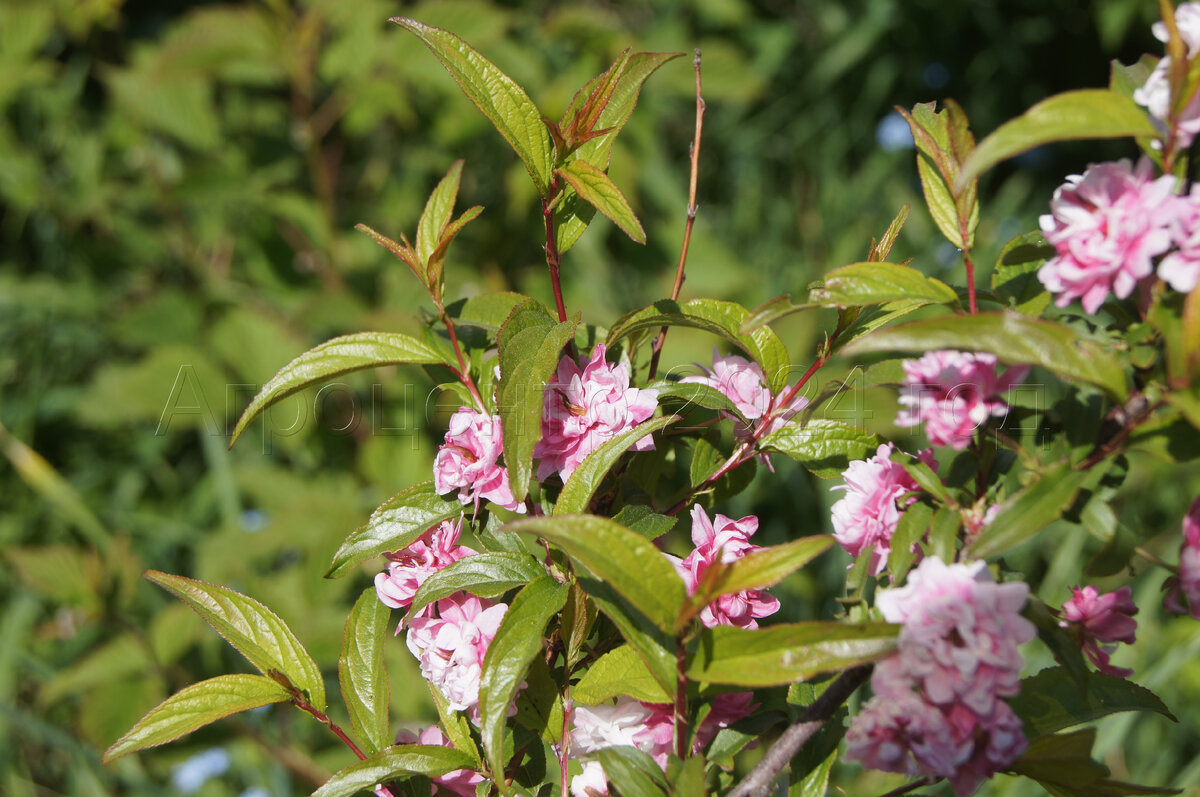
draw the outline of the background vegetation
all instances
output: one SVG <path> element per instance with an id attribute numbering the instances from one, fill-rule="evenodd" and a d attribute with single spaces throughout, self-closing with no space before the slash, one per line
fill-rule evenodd
<path id="1" fill-rule="evenodd" d="M 229 585 L 273 606 L 323 663 L 336 659 L 346 611 L 371 574 L 334 581 L 321 579 L 335 545 L 391 492 L 425 477 L 453 403 L 414 369 L 347 380 L 348 388 L 303 394 L 275 410 L 229 453 L 227 431 L 257 387 L 290 358 L 332 335 L 367 329 L 415 330 L 420 309 L 406 271 L 352 227 L 362 221 L 391 236 L 413 231 L 425 195 L 454 159 L 467 157 L 461 203 L 487 206 L 451 250 L 447 269 L 466 294 L 503 288 L 549 297 L 533 195 L 515 158 L 419 43 L 384 21 L 398 12 L 457 32 L 515 77 L 551 115 L 622 49 L 703 51 L 707 106 L 698 219 L 685 292 L 726 297 L 751 307 L 860 257 L 904 202 L 916 207 L 896 251 L 932 275 L 959 263 L 922 210 L 908 135 L 890 107 L 955 96 L 981 135 L 1053 91 L 1104 84 L 1110 60 L 1160 51 L 1148 28 L 1157 11 L 1151 1 L 915 0 L 708 0 L 595 4 L 450 0 L 412 5 L 379 0 L 236 3 L 98 0 L 8 0 L 0 5 L 0 424 L 0 548 L 0 793 L 290 795 L 348 762 L 347 752 L 296 712 L 263 710 L 105 768 L 98 753 L 163 696 L 187 683 L 243 666 L 188 610 L 139 578 L 148 566 Z M 692 71 L 682 58 L 652 78 L 613 158 L 613 172 L 646 225 L 650 243 L 641 248 L 599 220 L 566 258 L 566 302 L 597 324 L 667 294 L 682 229 L 692 117 Z M 1123 659 L 1179 713 L 1180 722 L 1121 716 L 1102 724 L 1099 746 L 1116 777 L 1179 787 L 1200 781 L 1198 625 L 1161 615 L 1158 572 L 1135 583 L 1142 621 L 1138 645 Z M 1035 222 L 1062 177 L 1124 149 L 1067 146 L 1032 152 L 986 180 L 978 262 Z M 1173 562 L 1182 512 L 1200 486 L 1196 468 L 1166 473 L 1149 458 L 1135 460 L 1121 517 L 1156 531 L 1151 547 Z M 780 461 L 786 490 L 753 489 L 732 512 L 761 514 L 767 543 L 828 529 L 829 486 Z M 1026 551 L 1020 565 L 1048 603 L 1067 598 L 1064 568 L 1099 549 L 1082 527 L 1062 522 L 1055 549 Z M 829 615 L 843 582 L 845 561 L 832 554 L 779 589 L 789 620 Z M 400 641 L 390 662 L 395 710 L 417 724 L 430 715 L 428 695 Z M 779 328 L 801 362 L 827 318 L 797 315 Z M 666 362 L 707 361 L 710 339 L 673 332 Z M 901 781 L 845 767 L 840 780 L 851 794 L 881 793 Z M 846 404 L 889 431 L 890 399 L 867 394 Z M 988 794 L 1017 791 L 1000 777 Z"/>

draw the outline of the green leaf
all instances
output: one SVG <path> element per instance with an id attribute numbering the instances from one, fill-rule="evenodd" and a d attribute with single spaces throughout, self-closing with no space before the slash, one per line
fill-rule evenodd
<path id="1" fill-rule="evenodd" d="M 970 558 L 986 559 L 1001 555 L 1032 537 L 1048 525 L 1061 517 L 1062 513 L 1069 508 L 1082 488 L 1099 480 L 1103 473 L 1103 467 L 1084 471 L 1076 471 L 1068 464 L 1063 464 L 1043 474 L 1038 480 L 1008 497 L 1001 505 L 997 515 L 969 545 Z"/>
<path id="2" fill-rule="evenodd" d="M 505 552 L 484 552 L 465 557 L 432 574 L 420 587 L 414 596 L 409 612 L 414 615 L 428 605 L 459 591 L 464 591 L 481 597 L 492 598 L 545 575 L 545 568 L 528 554 Z"/>
<path id="3" fill-rule="evenodd" d="M 897 525 L 890 542 L 891 551 L 888 557 L 887 566 L 892 585 L 900 584 L 907 574 L 915 557 L 913 546 L 921 540 L 928 530 L 933 517 L 933 509 L 927 504 L 918 502 L 904 510 Z"/>
<path id="4" fill-rule="evenodd" d="M 419 261 L 427 266 L 431 256 L 438 247 L 444 230 L 450 223 L 460 184 L 464 161 L 460 159 L 455 161 L 430 195 L 418 223 L 415 248 Z"/>
<path id="5" fill-rule="evenodd" d="M 671 530 L 677 523 L 677 517 L 655 514 L 650 507 L 639 505 L 626 505 L 614 516 L 613 520 L 651 540 L 656 539 Z"/>
<path id="6" fill-rule="evenodd" d="M 147 579 L 172 593 L 185 602 L 261 672 L 269 677 L 283 676 L 293 688 L 306 694 L 308 702 L 322 712 L 325 707 L 325 689 L 321 672 L 294 634 L 281 619 L 259 602 L 225 587 L 149 569 L 144 575 Z"/>
<path id="7" fill-rule="evenodd" d="M 444 499 L 438 496 L 431 480 L 412 486 L 398 493 L 376 509 L 364 525 L 349 535 L 335 553 L 326 578 L 340 577 L 362 562 L 385 552 L 403 549 L 439 522 L 461 515 L 464 506 L 457 501 Z"/>
<path id="8" fill-rule="evenodd" d="M 659 403 L 674 400 L 684 402 L 683 410 L 692 405 L 728 413 L 742 421 L 746 420 L 740 409 L 724 393 L 708 384 L 688 382 L 668 381 L 657 381 L 647 385 L 646 389 L 657 390 Z"/>
<path id="9" fill-rule="evenodd" d="M 311 385 L 353 371 L 374 367 L 404 364 L 433 365 L 450 365 L 449 361 L 439 353 L 425 344 L 409 336 L 398 333 L 365 332 L 334 338 L 304 353 L 287 364 L 266 383 L 251 402 L 237 423 L 230 445 L 236 442 L 248 424 L 270 405 Z"/>
<path id="10" fill-rule="evenodd" d="M 820 478 L 834 478 L 840 476 L 851 461 L 863 459 L 875 452 L 882 441 L 879 437 L 864 430 L 843 422 L 818 418 L 814 418 L 803 424 L 794 423 L 767 435 L 759 443 L 759 450 L 779 452 L 791 457 Z"/>
<path id="11" fill-rule="evenodd" d="M 702 592 L 698 591 L 689 601 L 701 609 L 722 595 L 751 590 L 769 588 L 829 549 L 833 545 L 834 539 L 826 534 L 806 537 L 784 544 L 765 548 L 751 553 L 729 564 L 711 584 L 701 584 Z"/>
<path id="12" fill-rule="evenodd" d="M 385 749 L 367 759 L 348 766 L 335 774 L 326 783 L 313 793 L 312 797 L 349 797 L 361 791 L 371 792 L 377 784 L 402 780 L 414 775 L 437 777 L 458 769 L 472 769 L 476 764 L 466 753 L 447 747 L 432 745 L 396 745 Z"/>
<path id="13" fill-rule="evenodd" d="M 939 280 L 926 276 L 911 266 L 880 262 L 862 262 L 840 267 L 830 272 L 821 280 L 810 285 L 809 304 L 821 306 L 849 307 L 885 303 L 897 300 L 919 301 L 923 303 L 958 303 L 958 297 L 954 290 Z"/>
<path id="14" fill-rule="evenodd" d="M 899 626 L 883 623 L 810 622 L 778 625 L 763 629 L 750 630 L 727 626 L 705 629 L 700 633 L 698 649 L 687 671 L 688 678 L 696 681 L 754 687 L 782 685 L 810 678 L 820 673 L 840 671 L 856 665 L 881 659 L 894 651 Z"/>
<path id="15" fill-rule="evenodd" d="M 571 697 L 575 703 L 583 705 L 596 705 L 617 696 L 626 695 L 647 703 L 670 703 L 673 698 L 655 679 L 636 650 L 628 645 L 623 645 L 604 654 L 590 666 L 578 683 L 572 688 Z"/>
<path id="16" fill-rule="evenodd" d="M 668 786 L 663 772 L 649 755 L 636 747 L 628 746 L 613 746 L 600 749 L 597 754 L 607 779 L 621 797 L 665 797 Z"/>
<path id="17" fill-rule="evenodd" d="M 403 243 L 396 241 L 364 224 L 355 224 L 355 229 L 367 235 L 376 243 L 390 252 L 404 263 L 422 283 L 428 287 L 428 278 L 423 263 L 405 239 Z"/>
<path id="18" fill-rule="evenodd" d="M 545 403 L 546 387 L 558 366 L 560 351 L 574 337 L 577 321 L 556 322 L 541 302 L 532 299 L 516 306 L 500 328 L 496 343 L 500 356 L 500 417 L 504 432 L 504 458 L 513 495 L 518 501 L 526 497 L 533 468 L 533 450 L 542 436 L 542 409 Z"/>
<path id="19" fill-rule="evenodd" d="M 505 761 L 503 757 L 505 722 L 508 712 L 531 662 L 542 650 L 544 643 L 543 635 L 547 623 L 565 604 L 568 588 L 547 575 L 543 575 L 519 591 L 506 612 L 484 658 L 480 679 L 479 700 L 483 746 L 490 769 L 497 781 L 503 781 Z"/>
<path id="20" fill-rule="evenodd" d="M 641 330 L 657 329 L 663 326 L 682 326 L 702 329 L 722 337 L 740 348 L 762 367 L 768 386 L 772 392 L 778 393 L 787 382 L 791 367 L 786 347 L 775 333 L 768 327 L 761 327 L 745 334 L 741 332 L 742 325 L 749 316 L 749 312 L 737 303 L 706 299 L 695 299 L 682 304 L 668 300 L 662 300 L 650 306 L 626 315 L 610 328 L 606 343 L 611 346 L 621 339 Z"/>
<path id="21" fill-rule="evenodd" d="M 975 145 L 965 113 L 954 100 L 945 100 L 943 110 L 937 112 L 935 102 L 921 103 L 914 106 L 911 113 L 897 108 L 909 124 L 917 151 L 917 163 L 926 203 L 940 231 L 956 247 L 968 249 L 973 245 L 974 232 L 978 222 L 978 201 L 975 181 L 958 181 L 961 162 L 969 156 Z"/>
<path id="22" fill-rule="evenodd" d="M 1096 342 L 1080 339 L 1074 330 L 1052 321 L 1036 320 L 1011 312 L 987 312 L 974 315 L 960 315 L 928 319 L 877 330 L 842 348 L 843 354 L 852 355 L 882 352 L 903 352 L 922 353 L 937 349 L 953 349 L 994 353 L 1000 361 L 1015 365 L 1024 364 L 1040 366 L 1068 380 L 1094 385 L 1118 401 L 1124 401 L 1128 393 L 1124 368 Z"/>
<path id="23" fill-rule="evenodd" d="M 1096 732 L 1093 727 L 1072 733 L 1034 738 L 1025 752 L 1009 769 L 1014 772 L 1033 778 L 1044 785 L 1049 784 L 1063 785 L 1069 787 L 1068 793 L 1074 793 L 1074 787 L 1085 788 L 1110 775 L 1107 767 L 1091 760 L 1091 752 Z"/>
<path id="24" fill-rule="evenodd" d="M 1020 116 L 1004 124 L 982 140 L 963 164 L 958 180 L 961 185 L 986 171 L 1001 161 L 1044 144 L 1056 141 L 1131 137 L 1157 138 L 1158 134 L 1145 111 L 1130 99 L 1107 89 L 1088 89 L 1058 94 L 1036 104 Z"/>
<path id="25" fill-rule="evenodd" d="M 535 534 L 544 538 L 567 553 L 572 559 L 610 586 L 662 630 L 672 629 L 679 609 L 686 596 L 686 589 L 671 563 L 649 540 L 609 519 L 588 515 L 562 515 L 551 518 L 534 518 L 508 523 L 502 530 Z"/>
<path id="26" fill-rule="evenodd" d="M 1022 680 L 1019 694 L 1007 700 L 1015 713 L 1021 718 L 1030 739 L 1058 731 L 1071 726 L 1096 720 L 1114 713 L 1130 711 L 1154 712 L 1177 722 L 1176 718 L 1153 692 L 1128 680 L 1094 672 L 1087 672 L 1086 692 L 1082 690 L 1065 668 L 1057 667 L 1043 670 L 1035 675 Z"/>
<path id="27" fill-rule="evenodd" d="M 436 289 L 436 296 L 440 297 L 443 289 L 443 270 L 445 254 L 449 246 L 465 226 L 479 216 L 483 210 L 483 206 L 474 206 L 464 211 L 459 217 L 448 224 L 442 231 L 440 241 L 429 257 L 427 271 L 429 283 Z"/>
<path id="28" fill-rule="evenodd" d="M 753 310 L 742 324 L 739 331 L 743 334 L 748 334 L 760 327 L 767 325 L 787 316 L 801 311 L 820 308 L 822 305 L 808 303 L 798 304 L 794 303 L 789 293 L 767 301 Z"/>
<path id="29" fill-rule="evenodd" d="M 674 637 L 656 625 L 608 584 L 602 580 L 579 572 L 577 582 L 601 612 L 605 614 L 618 629 L 625 640 L 642 659 L 651 675 L 664 691 L 674 695 L 677 680 L 676 642 Z"/>
<path id="30" fill-rule="evenodd" d="M 582 160 L 570 160 L 555 172 L 565 180 L 575 191 L 581 197 L 614 223 L 634 241 L 643 245 L 646 241 L 645 232 L 625 197 L 604 171 Z"/>
<path id="31" fill-rule="evenodd" d="M 591 500 L 607 473 L 626 450 L 644 437 L 677 421 L 679 416 L 671 415 L 649 420 L 632 429 L 612 437 L 588 455 L 577 467 L 568 479 L 553 510 L 554 516 L 585 513 Z"/>
<path id="32" fill-rule="evenodd" d="M 541 114 L 522 88 L 481 54 L 461 39 L 445 30 L 425 25 L 413 19 L 393 17 L 391 21 L 417 35 L 429 48 L 456 81 L 464 93 L 491 122 L 522 160 L 541 196 L 548 197 L 552 164 L 553 144 L 543 123 Z"/>
<path id="33" fill-rule="evenodd" d="M 387 638 L 391 610 L 380 601 L 375 586 L 366 588 L 353 607 L 346 622 L 341 656 L 339 660 L 339 680 L 342 694 L 354 729 L 371 754 L 390 745 L 394 740 L 389 721 L 389 685 L 383 654 L 384 643 Z"/>
<path id="34" fill-rule="evenodd" d="M 1037 278 L 1037 272 L 1045 262 L 1056 254 L 1055 248 L 1047 243 L 1043 235 L 1038 230 L 1017 236 L 1006 244 L 997 259 L 991 280 L 991 287 L 997 298 L 1007 303 L 1011 308 L 1025 315 L 1038 318 L 1049 304 L 1052 297 Z"/>
<path id="35" fill-rule="evenodd" d="M 465 325 L 478 327 L 496 334 L 501 326 L 517 306 L 534 300 L 522 294 L 511 292 L 496 292 L 468 298 L 447 305 L 446 309 L 449 316 L 460 326 Z M 548 309 L 545 315 L 552 320 Z"/>
<path id="36" fill-rule="evenodd" d="M 169 742 L 215 721 L 239 712 L 292 699 L 290 693 L 280 684 L 268 677 L 248 674 L 235 674 L 215 677 L 189 686 L 168 698 L 149 712 L 124 735 L 105 751 L 101 761 L 108 763 L 129 753 Z"/>

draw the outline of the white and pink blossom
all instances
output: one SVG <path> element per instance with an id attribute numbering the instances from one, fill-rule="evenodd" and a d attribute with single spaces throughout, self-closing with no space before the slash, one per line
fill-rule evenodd
<path id="1" fill-rule="evenodd" d="M 1051 213 L 1040 217 L 1041 230 L 1058 253 L 1038 270 L 1038 278 L 1050 293 L 1057 294 L 1056 306 L 1063 307 L 1079 297 L 1086 312 L 1095 314 L 1110 292 L 1123 299 L 1130 295 L 1139 282 L 1154 272 L 1154 258 L 1165 253 L 1172 245 L 1172 225 L 1180 209 L 1174 191 L 1174 178 L 1168 174 L 1154 179 L 1154 165 L 1144 157 L 1134 170 L 1128 160 L 1091 165 L 1083 175 L 1072 175 L 1057 189 L 1051 202 Z"/>
<path id="2" fill-rule="evenodd" d="M 658 390 L 630 388 L 629 366 L 623 362 L 613 365 L 605 361 L 606 350 L 604 344 L 597 344 L 588 363 L 581 369 L 571 357 L 562 357 L 555 375 L 546 387 L 542 421 L 542 437 L 535 447 L 534 456 L 539 459 L 538 477 L 541 481 L 555 472 L 565 482 L 587 455 L 615 436 L 631 429 L 650 418 L 657 407 Z M 653 438 L 648 434 L 634 443 L 631 450 L 640 451 L 654 450 Z"/>
<path id="3" fill-rule="evenodd" d="M 478 506 L 481 500 L 486 500 L 511 511 L 524 512 L 523 505 L 516 501 L 512 493 L 506 468 L 498 463 L 503 453 L 503 436 L 500 418 L 463 406 L 451 417 L 448 430 L 434 462 L 434 484 L 436 492 L 443 494 L 457 490 L 460 503 Z"/>
<path id="4" fill-rule="evenodd" d="M 714 347 L 712 369 L 705 369 L 705 375 L 685 377 L 681 382 L 704 384 L 714 388 L 731 401 L 748 423 L 738 421 L 734 428 L 735 437 L 741 440 L 747 439 L 757 431 L 763 436 L 786 426 L 792 417 L 808 406 L 808 398 L 796 395 L 785 407 L 781 405 L 781 397 L 775 396 L 768 387 L 763 370 L 758 364 L 738 355 L 720 356 L 719 351 Z M 763 455 L 769 467 L 770 459 Z M 764 422 L 767 428 L 759 429 Z"/>
<path id="5" fill-rule="evenodd" d="M 477 716 L 478 711 L 479 687 L 484 657 L 508 608 L 504 603 L 495 604 L 465 593 L 456 593 L 437 602 L 434 615 L 422 615 L 410 621 L 407 642 L 408 648 L 419 661 L 421 674 L 440 690 L 453 711 L 468 711 Z"/>
<path id="6" fill-rule="evenodd" d="M 896 448 L 892 443 L 881 444 L 872 458 L 851 462 L 843 474 L 844 484 L 831 489 L 847 491 L 831 508 L 835 540 L 851 555 L 857 557 L 867 550 L 871 551 L 870 571 L 877 576 L 885 569 L 891 552 L 890 541 L 897 528 L 903 509 L 917 500 L 916 492 L 919 488 L 902 464 L 889 459 Z M 931 450 L 925 450 L 917 458 L 935 468 Z"/>
<path id="7" fill-rule="evenodd" d="M 475 797 L 477 785 L 485 780 L 484 776 L 478 772 L 468 769 L 452 770 L 443 775 L 432 777 L 430 795 L 438 794 L 438 787 L 461 797 Z M 416 744 L 454 748 L 454 746 L 444 734 L 439 726 L 431 725 L 421 731 L 419 735 L 408 731 L 401 731 L 397 736 L 397 742 L 403 744 Z"/>
<path id="8" fill-rule="evenodd" d="M 427 578 L 453 562 L 476 553 L 473 549 L 457 544 L 461 534 L 462 518 L 456 521 L 444 521 L 402 550 L 384 555 L 388 561 L 387 570 L 375 576 L 375 585 L 380 602 L 394 609 L 405 609 L 411 605 L 414 595 Z"/>
<path id="9" fill-rule="evenodd" d="M 1172 99 L 1170 95 L 1170 78 L 1171 58 L 1165 55 L 1159 61 L 1143 85 L 1133 92 L 1133 100 L 1147 109 L 1164 139 L 1169 135 L 1168 120 Z M 1190 2 L 1180 4 L 1175 10 L 1175 22 L 1181 38 L 1187 49 L 1187 60 L 1192 60 L 1200 49 L 1200 3 Z M 1196 93 L 1176 118 L 1175 145 L 1180 148 L 1187 148 L 1200 130 L 1200 93 Z M 1167 27 L 1161 20 L 1153 24 L 1151 29 L 1156 38 L 1165 43 L 1170 39 Z"/>
<path id="10" fill-rule="evenodd" d="M 1072 587 L 1072 598 L 1063 604 L 1061 627 L 1073 631 L 1078 638 L 1084 652 L 1102 673 L 1126 678 L 1134 672 L 1130 669 L 1114 667 L 1110 663 L 1110 657 L 1118 642 L 1134 644 L 1137 624 L 1133 617 L 1138 610 L 1131 597 L 1131 587 L 1125 586 L 1111 593 L 1101 594 L 1094 586 Z"/>
<path id="11" fill-rule="evenodd" d="M 927 353 L 918 360 L 905 360 L 902 364 L 905 374 L 905 388 L 898 399 L 903 408 L 895 420 L 898 425 L 914 427 L 923 423 L 930 442 L 938 446 L 947 445 L 961 451 L 971 442 L 976 431 L 991 418 L 1005 416 L 1009 406 L 999 396 L 1022 380 L 1028 371 L 1025 366 L 1009 368 L 1002 376 L 997 372 L 998 360 L 993 354 L 940 350 Z"/>
<path id="12" fill-rule="evenodd" d="M 695 593 L 705 573 L 716 562 L 728 564 L 762 548 L 749 542 L 758 529 L 757 517 L 749 516 L 736 520 L 717 513 L 713 521 L 709 519 L 702 506 L 698 504 L 692 508 L 692 540 L 696 548 L 685 558 L 668 557 L 685 583 L 690 595 Z M 777 612 L 780 605 L 778 600 L 763 590 L 746 590 L 720 596 L 701 610 L 699 617 L 704 626 L 729 625 L 751 629 L 758 628 L 757 620 Z"/>

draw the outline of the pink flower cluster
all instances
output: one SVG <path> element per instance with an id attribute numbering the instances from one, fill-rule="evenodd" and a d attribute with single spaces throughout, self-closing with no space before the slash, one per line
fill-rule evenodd
<path id="1" fill-rule="evenodd" d="M 475 797 L 476 785 L 484 781 L 484 776 L 477 772 L 468 769 L 452 770 L 441 776 L 432 778 L 430 794 L 435 795 L 439 793 L 439 787 L 443 790 L 464 797 Z M 445 737 L 440 727 L 434 724 L 421 731 L 419 735 L 408 731 L 403 731 L 396 737 L 399 744 L 418 744 L 453 748 L 453 744 Z"/>
<path id="2" fill-rule="evenodd" d="M 1004 417 L 1009 407 L 999 396 L 1023 379 L 1028 370 L 1025 366 L 1009 368 L 1002 377 L 997 372 L 998 359 L 992 354 L 940 350 L 929 352 L 919 359 L 904 361 L 905 389 L 898 401 L 904 408 L 896 418 L 897 425 L 914 426 L 924 422 L 927 436 L 935 446 L 947 445 L 961 451 L 970 443 L 976 431 L 992 417 Z"/>
<path id="3" fill-rule="evenodd" d="M 758 519 L 751 515 L 736 521 L 718 513 L 711 522 L 703 508 L 698 504 L 693 507 L 691 536 L 695 549 L 683 560 L 668 556 L 686 585 L 690 594 L 694 594 L 705 573 L 715 562 L 730 563 L 762 548 L 748 541 L 758 530 Z M 737 593 L 722 595 L 701 610 L 699 617 L 704 626 L 729 625 L 751 629 L 758 628 L 757 619 L 771 615 L 779 609 L 781 603 L 763 590 L 746 590 Z"/>
<path id="4" fill-rule="evenodd" d="M 573 797 L 587 797 L 608 794 L 607 781 L 599 761 L 586 760 L 601 749 L 614 746 L 631 746 L 646 752 L 665 770 L 674 746 L 674 730 L 673 709 L 671 705 L 643 703 L 624 695 L 614 704 L 575 707 L 572 718 L 571 757 L 585 759 L 582 773 L 572 779 L 570 787 Z M 749 715 L 757 706 L 752 704 L 753 694 L 749 692 L 721 694 L 713 699 L 711 710 L 702 723 L 693 740 L 691 753 L 696 754 L 703 750 L 719 730 Z"/>
<path id="5" fill-rule="evenodd" d="M 650 418 L 656 409 L 658 392 L 652 389 L 631 388 L 628 364 L 610 365 L 605 360 L 606 350 L 604 344 L 597 344 L 588 363 L 581 369 L 572 358 L 563 356 L 555 375 L 546 388 L 542 422 L 542 438 L 535 447 L 534 456 L 540 460 L 537 474 L 540 481 L 557 472 L 564 483 L 587 455 L 614 436 L 629 430 Z M 654 450 L 653 438 L 647 434 L 631 447 L 636 451 Z"/>
<path id="6" fill-rule="evenodd" d="M 422 676 L 435 685 L 447 700 L 451 710 L 469 712 L 474 719 L 478 717 L 479 686 L 484 656 L 508 608 L 504 603 L 495 604 L 465 593 L 456 593 L 450 597 L 436 602 L 436 612 L 423 613 L 410 621 L 407 643 L 410 652 L 418 659 Z"/>
<path id="7" fill-rule="evenodd" d="M 1170 95 L 1170 78 L 1171 58 L 1167 55 L 1160 60 L 1145 82 L 1133 95 L 1135 102 L 1147 108 L 1165 138 L 1170 132 L 1167 125 L 1172 99 Z M 1187 48 L 1187 57 L 1190 62 L 1200 50 L 1200 3 L 1190 2 L 1181 4 L 1175 10 L 1175 22 L 1181 38 Z M 1176 120 L 1175 145 L 1180 148 L 1187 148 L 1200 130 L 1200 92 L 1191 98 Z M 1162 21 L 1152 24 L 1152 33 L 1165 44 L 1169 37 L 1166 25 Z"/>
<path id="8" fill-rule="evenodd" d="M 792 417 L 808 405 L 807 398 L 800 396 L 794 397 L 787 406 L 776 406 L 779 397 L 773 395 L 767 385 L 761 366 L 738 355 L 720 356 L 718 350 L 714 347 L 712 368 L 702 376 L 692 376 L 682 379 L 680 383 L 695 383 L 708 385 L 719 391 L 730 400 L 750 425 L 739 422 L 735 427 L 735 435 L 740 439 L 746 438 L 764 422 L 768 425 L 762 434 L 767 434 L 785 426 Z"/>
<path id="9" fill-rule="evenodd" d="M 995 584 L 982 562 L 948 565 L 930 556 L 911 573 L 906 587 L 880 591 L 876 604 L 887 621 L 901 624 L 898 653 L 876 666 L 872 679 L 874 696 L 852 720 L 847 735 L 848 757 L 872 768 L 918 776 L 945 777 L 959 796 L 972 793 L 985 778 L 1016 761 L 1027 745 L 1020 720 L 1001 698 L 1018 694 L 1019 674 L 1023 661 L 1017 647 L 1035 636 L 1035 626 L 1019 614 L 1028 598 L 1028 586 L 1022 583 Z"/>
<path id="10" fill-rule="evenodd" d="M 1196 619 L 1200 620 L 1200 498 L 1196 498 L 1183 521 L 1183 541 L 1180 556 L 1179 575 L 1171 577 L 1163 587 L 1168 590 L 1165 602 L 1168 610 L 1180 614 L 1190 613 Z"/>
<path id="11" fill-rule="evenodd" d="M 1120 677 L 1128 677 L 1133 671 L 1129 669 L 1115 667 L 1110 664 L 1110 657 L 1118 642 L 1134 644 L 1137 623 L 1133 616 L 1138 610 L 1131 598 L 1131 587 L 1125 586 L 1112 593 L 1102 594 L 1094 586 L 1072 587 L 1072 598 L 1062 606 L 1063 619 L 1060 626 L 1071 631 L 1077 636 L 1084 652 L 1102 673 Z"/>
<path id="12" fill-rule="evenodd" d="M 503 437 L 500 418 L 463 406 L 451 417 L 449 427 L 434 463 L 434 489 L 441 495 L 458 489 L 460 503 L 478 506 L 481 500 L 487 500 L 511 511 L 524 512 L 522 504 L 514 499 L 510 486 L 506 468 L 498 463 L 503 453 Z"/>
<path id="13" fill-rule="evenodd" d="M 851 555 L 857 557 L 865 550 L 872 550 L 870 568 L 872 575 L 879 575 L 886 568 L 891 550 L 890 541 L 897 528 L 903 509 L 917 500 L 918 486 L 902 465 L 889 459 L 896 446 L 889 443 L 879 446 L 875 455 L 869 459 L 851 462 L 843 476 L 845 484 L 831 489 L 847 491 L 831 508 L 835 540 Z M 931 451 L 926 449 L 917 458 L 936 469 Z"/>
<path id="14" fill-rule="evenodd" d="M 403 550 L 385 554 L 388 564 L 386 571 L 375 576 L 375 586 L 380 601 L 392 609 L 404 609 L 410 606 L 416 592 L 429 576 L 459 559 L 476 554 L 474 550 L 457 544 L 461 534 L 461 519 L 456 522 L 445 521 L 423 535 Z"/>

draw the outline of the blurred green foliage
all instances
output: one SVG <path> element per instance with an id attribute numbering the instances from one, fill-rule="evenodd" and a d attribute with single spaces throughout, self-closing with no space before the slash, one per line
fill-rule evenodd
<path id="1" fill-rule="evenodd" d="M 1017 1 L 861 0 L 846 3 L 721 0 L 584 4 L 447 0 L 410 5 L 379 0 L 234 3 L 8 0 L 0 8 L 0 445 L 11 464 L 0 466 L 0 792 L 8 794 L 293 794 L 347 762 L 347 754 L 315 724 L 288 711 L 256 711 L 159 750 L 100 767 L 97 754 L 171 690 L 245 665 L 201 621 L 139 578 L 146 566 L 226 584 L 270 604 L 323 663 L 336 659 L 345 615 L 369 573 L 332 582 L 321 578 L 336 544 L 389 494 L 425 476 L 453 403 L 414 369 L 348 379 L 346 388 L 298 395 L 267 415 L 231 453 L 226 432 L 258 386 L 294 355 L 335 334 L 368 329 L 415 330 L 421 308 L 408 272 L 352 227 L 362 221 L 391 236 L 412 232 L 426 193 L 454 159 L 466 156 L 462 202 L 488 208 L 449 252 L 449 298 L 508 288 L 548 297 L 533 193 L 518 162 L 420 44 L 384 21 L 398 12 L 457 32 L 521 83 L 552 117 L 622 49 L 703 51 L 706 116 L 698 219 L 684 294 L 736 299 L 751 307 L 860 257 L 904 202 L 915 206 L 896 252 L 930 274 L 956 266 L 921 205 L 911 149 L 886 144 L 890 107 L 954 95 L 981 135 L 1053 91 L 1105 84 L 1110 57 L 1130 61 L 1158 47 L 1148 32 L 1155 4 L 1122 0 Z M 645 224 L 650 243 L 637 247 L 601 219 L 565 258 L 566 302 L 596 324 L 667 294 L 683 224 L 693 100 L 691 71 L 681 58 L 651 80 L 614 156 L 612 171 Z M 1183 771 L 1177 786 L 1200 778 L 1197 669 L 1195 626 L 1161 618 L 1154 580 L 1138 582 L 1143 634 L 1127 660 L 1181 715 L 1177 729 L 1158 718 L 1118 718 L 1101 727 L 1100 754 L 1121 742 L 1132 758 L 1109 762 L 1116 776 L 1158 783 L 1155 772 Z M 1109 145 L 1036 151 L 988 178 L 976 258 L 985 265 L 1007 239 L 1031 227 L 1061 177 L 1120 150 Z M 768 543 L 827 526 L 828 488 L 780 462 L 789 490 L 753 490 L 733 508 L 762 515 Z M 1164 481 L 1139 464 L 1126 513 L 1158 531 L 1157 548 L 1169 560 L 1197 472 Z M 828 614 L 844 578 L 844 561 L 832 556 L 780 588 L 790 620 Z M 1026 552 L 1047 602 L 1062 603 L 1064 566 L 1100 547 L 1080 527 L 1062 523 L 1058 550 Z M 398 642 L 390 650 L 395 714 L 418 721 L 431 707 L 412 659 Z M 801 315 L 779 325 L 800 362 L 825 318 Z M 665 363 L 707 360 L 710 339 L 674 332 Z M 899 781 L 845 771 L 854 794 L 884 792 Z M 848 412 L 871 412 L 885 432 L 888 400 L 853 394 Z M 198 786 L 188 781 L 208 749 L 222 775 Z"/>

